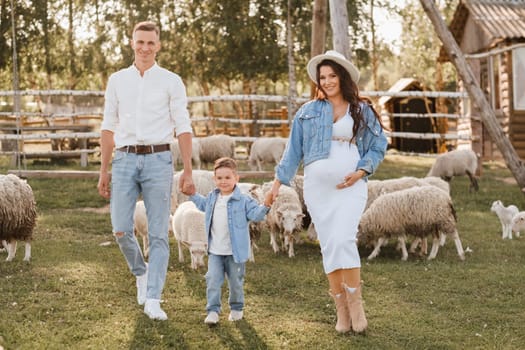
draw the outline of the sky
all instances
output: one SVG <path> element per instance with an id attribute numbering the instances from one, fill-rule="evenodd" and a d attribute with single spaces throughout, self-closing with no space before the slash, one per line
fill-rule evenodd
<path id="1" fill-rule="evenodd" d="M 385 42 L 390 46 L 394 53 L 399 54 L 399 39 L 401 35 L 402 28 L 401 19 L 399 15 L 395 13 L 387 11 L 383 8 L 376 8 L 374 11 L 374 15 L 375 21 L 377 28 L 377 35 L 382 38 L 384 42 Z M 396 2 L 400 4 L 403 2 L 398 0 Z"/>

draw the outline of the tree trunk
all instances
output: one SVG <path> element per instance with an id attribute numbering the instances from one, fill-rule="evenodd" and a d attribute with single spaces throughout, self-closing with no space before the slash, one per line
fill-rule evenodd
<path id="1" fill-rule="evenodd" d="M 68 88 L 71 90 L 74 90 L 76 86 L 77 74 L 77 70 L 75 60 L 74 34 L 74 26 L 73 19 L 74 7 L 73 0 L 68 0 L 68 13 L 69 25 L 67 34 L 67 38 L 69 55 L 69 63 L 70 73 L 69 71 L 70 76 Z"/>
<path id="2" fill-rule="evenodd" d="M 374 17 L 374 0 L 370 0 L 370 23 L 371 27 L 372 45 L 372 53 L 371 57 L 372 65 L 372 69 L 373 87 L 375 91 L 379 91 L 378 80 L 378 65 L 377 48 L 376 27 Z M 374 102 L 377 102 L 378 98 L 374 98 Z"/>
<path id="3" fill-rule="evenodd" d="M 296 100 L 297 94 L 295 70 L 295 61 L 293 53 L 293 47 L 292 18 L 291 14 L 292 0 L 288 0 L 287 13 L 287 24 L 286 28 L 287 32 L 288 62 L 289 89 L 287 109 L 288 109 L 288 121 L 290 125 L 294 115 L 296 111 Z"/>
<path id="4" fill-rule="evenodd" d="M 349 23 L 347 9 L 346 4 L 346 0 L 329 0 L 330 14 L 330 20 L 332 29 L 333 37 L 333 46 L 334 50 L 344 55 L 347 59 L 351 59 L 350 43 L 348 31 Z"/>
<path id="5" fill-rule="evenodd" d="M 311 46 L 311 57 L 324 53 L 326 42 L 326 33 L 327 15 L 328 5 L 327 0 L 315 0 L 314 3 L 312 23 Z M 311 90 L 310 97 L 314 98 L 315 93 L 316 89 L 316 84 L 311 81 Z"/>
<path id="6" fill-rule="evenodd" d="M 432 22 L 437 33 L 451 61 L 454 65 L 471 99 L 478 108 L 480 112 L 482 121 L 488 132 L 502 154 L 508 167 L 514 176 L 521 189 L 525 188 L 525 169 L 522 162 L 509 139 L 505 134 L 497 119 L 494 111 L 480 88 L 471 68 L 467 63 L 459 47 L 451 33 L 444 22 L 438 10 L 432 0 L 419 0 L 423 8 Z"/>

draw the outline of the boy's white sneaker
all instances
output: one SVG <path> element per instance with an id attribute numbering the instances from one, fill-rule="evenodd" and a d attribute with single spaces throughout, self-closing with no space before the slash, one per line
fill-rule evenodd
<path id="1" fill-rule="evenodd" d="M 148 270 L 148 266 L 146 263 L 146 272 L 141 276 L 136 276 L 137 296 L 137 301 L 139 305 L 143 305 L 146 301 L 147 290 Z"/>
<path id="2" fill-rule="evenodd" d="M 145 304 L 144 311 L 147 316 L 151 319 L 158 320 L 167 320 L 168 318 L 166 313 L 161 309 L 160 304 L 160 300 L 156 299 L 146 299 Z"/>
<path id="3" fill-rule="evenodd" d="M 228 318 L 229 321 L 237 321 L 242 319 L 243 317 L 243 311 L 231 310 L 231 311 Z"/>
<path id="4" fill-rule="evenodd" d="M 217 312 L 212 311 L 208 313 L 208 314 L 204 321 L 205 324 L 214 325 L 218 323 L 219 321 L 219 316 Z"/>

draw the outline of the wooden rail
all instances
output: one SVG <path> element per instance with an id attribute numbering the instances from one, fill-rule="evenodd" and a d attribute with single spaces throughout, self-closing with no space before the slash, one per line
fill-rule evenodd
<path id="1" fill-rule="evenodd" d="M 84 171 L 62 170 L 19 170 L 13 169 L 6 172 L 9 174 L 13 174 L 18 176 L 22 178 L 49 178 L 72 179 L 98 179 L 99 173 L 98 171 Z M 268 179 L 272 179 L 275 173 L 271 171 L 238 171 L 240 179 L 247 178 Z"/>

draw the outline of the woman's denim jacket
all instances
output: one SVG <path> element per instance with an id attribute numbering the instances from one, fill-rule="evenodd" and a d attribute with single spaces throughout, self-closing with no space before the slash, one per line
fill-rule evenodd
<path id="1" fill-rule="evenodd" d="M 292 127 L 288 142 L 280 162 L 276 167 L 276 177 L 283 185 L 289 185 L 291 180 L 295 175 L 302 159 L 305 166 L 317 160 L 328 158 L 332 139 L 333 121 L 333 114 L 332 105 L 326 100 L 314 100 L 306 103 L 298 110 L 293 121 Z M 387 140 L 380 124 L 370 106 L 365 103 L 360 103 L 364 120 L 358 129 L 355 141 L 361 158 L 357 165 L 357 169 L 361 169 L 367 172 L 365 179 L 376 171 L 378 166 L 384 158 L 387 145 Z"/>
<path id="2" fill-rule="evenodd" d="M 270 208 L 259 204 L 255 199 L 242 193 L 237 185 L 234 190 L 227 204 L 228 224 L 234 261 L 237 263 L 244 263 L 249 259 L 250 250 L 249 221 L 263 221 Z M 205 225 L 208 238 L 208 247 L 209 247 L 211 236 L 211 228 L 213 215 L 215 204 L 220 193 L 219 189 L 214 189 L 205 197 L 197 193 L 189 197 L 193 201 L 198 209 L 205 212 Z"/>

